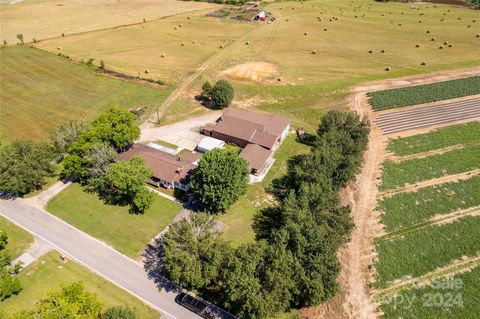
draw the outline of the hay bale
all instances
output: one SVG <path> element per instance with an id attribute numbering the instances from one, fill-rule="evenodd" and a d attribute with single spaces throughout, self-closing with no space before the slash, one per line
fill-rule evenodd
<path id="1" fill-rule="evenodd" d="M 304 32 L 304 35 L 307 36 L 309 34 L 306 32 Z"/>
<path id="2" fill-rule="evenodd" d="M 180 24 L 177 26 L 181 27 L 184 25 Z"/>
<path id="3" fill-rule="evenodd" d="M 182 42 L 181 45 L 182 47 L 185 46 L 185 43 Z"/>
<path id="4" fill-rule="evenodd" d="M 222 49 L 224 48 L 224 45 L 220 45 L 219 48 Z"/>
<path id="5" fill-rule="evenodd" d="M 476 37 L 479 38 L 480 38 L 480 34 L 477 34 Z"/>
<path id="6" fill-rule="evenodd" d="M 245 44 L 248 45 L 251 43 L 248 41 L 246 41 Z"/>
<path id="7" fill-rule="evenodd" d="M 324 31 L 328 31 L 328 28 L 324 28 Z"/>
<path id="8" fill-rule="evenodd" d="M 277 78 L 277 82 L 278 80 L 279 82 L 283 80 L 281 78 Z"/>
<path id="9" fill-rule="evenodd" d="M 174 30 L 177 30 L 177 27 L 174 27 Z"/>
<path id="10" fill-rule="evenodd" d="M 149 72 L 148 68 L 147 70 L 146 68 L 144 71 L 145 74 L 148 74 Z"/>
<path id="11" fill-rule="evenodd" d="M 430 30 L 427 30 L 426 33 L 429 34 L 430 32 Z"/>
<path id="12" fill-rule="evenodd" d="M 373 50 L 369 50 L 368 53 L 371 54 L 373 53 Z"/>
<path id="13" fill-rule="evenodd" d="M 440 47 L 439 45 L 439 49 L 443 49 L 444 48 L 442 44 Z"/>
<path id="14" fill-rule="evenodd" d="M 314 50 L 313 49 L 312 54 L 316 55 L 314 54 L 317 54 L 317 52 L 318 51 Z"/>
<path id="15" fill-rule="evenodd" d="M 467 28 L 471 28 L 471 25 L 467 25 Z"/>
<path id="16" fill-rule="evenodd" d="M 401 22 L 400 24 L 399 22 L 398 26 L 402 26 Z"/>
<path id="17" fill-rule="evenodd" d="M 436 41 L 436 38 L 431 38 L 431 41 Z"/>
<path id="18" fill-rule="evenodd" d="M 447 45 L 449 44 L 448 41 L 446 41 L 442 44 Z"/>
<path id="19" fill-rule="evenodd" d="M 163 58 L 167 56 L 165 54 L 161 54 L 162 59 Z"/>
<path id="20" fill-rule="evenodd" d="M 194 44 L 198 43 L 196 41 L 192 41 L 192 44 L 196 45 Z"/>
<path id="21" fill-rule="evenodd" d="M 423 66 L 427 65 L 426 64 L 426 62 L 424 61 L 420 64 Z"/>
<path id="22" fill-rule="evenodd" d="M 287 17 L 286 19 L 287 23 L 289 20 Z"/>
<path id="23" fill-rule="evenodd" d="M 386 51 L 387 50 L 383 49 L 379 52 L 384 53 L 386 53 Z"/>
<path id="24" fill-rule="evenodd" d="M 418 44 L 416 44 L 415 47 L 418 48 L 421 46 Z"/>
<path id="25" fill-rule="evenodd" d="M 451 47 L 449 48 L 453 47 L 453 44 L 449 44 L 448 47 Z"/>
<path id="26" fill-rule="evenodd" d="M 419 19 L 418 23 L 422 23 L 421 19 L 420 21 Z"/>
<path id="27" fill-rule="evenodd" d="M 187 16 L 187 20 L 190 20 L 190 16 Z"/>
<path id="28" fill-rule="evenodd" d="M 391 67 L 387 67 L 386 66 L 385 71 L 391 71 Z"/>

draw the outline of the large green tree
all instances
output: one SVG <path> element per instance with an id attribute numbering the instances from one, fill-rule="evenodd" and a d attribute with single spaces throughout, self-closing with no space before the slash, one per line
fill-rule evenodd
<path id="1" fill-rule="evenodd" d="M 96 144 L 105 144 L 110 146 L 116 150 L 123 150 L 133 143 L 140 136 L 140 130 L 135 122 L 135 117 L 132 113 L 122 109 L 114 108 L 101 115 L 92 122 L 87 130 L 78 136 L 74 143 L 72 143 L 68 149 L 68 153 L 65 157 L 63 175 L 75 175 L 80 181 L 84 182 L 89 179 L 88 169 L 90 164 L 87 158 L 87 152 Z"/>
<path id="2" fill-rule="evenodd" d="M 0 302 L 11 296 L 20 292 L 22 288 L 20 281 L 15 277 L 11 274 L 14 269 L 10 266 L 11 258 L 9 254 L 6 250 L 6 246 L 8 242 L 8 238 L 7 234 L 4 230 L 0 230 Z"/>
<path id="3" fill-rule="evenodd" d="M 187 218 L 172 224 L 164 238 L 162 257 L 166 272 L 170 279 L 183 287 L 190 289 L 201 289 L 209 286 L 217 280 L 223 261 L 224 256 L 228 253 L 229 249 L 227 243 L 222 240 L 215 229 L 215 221 L 212 216 L 201 213 L 193 213 Z"/>
<path id="4" fill-rule="evenodd" d="M 200 161 L 198 166 L 192 174 L 190 187 L 192 191 L 198 196 L 206 211 L 215 213 L 224 211 L 234 203 L 239 197 L 245 193 L 248 181 L 248 165 L 245 159 L 239 157 L 237 153 L 229 149 L 216 149 L 205 154 Z"/>
<path id="5" fill-rule="evenodd" d="M 224 108 L 230 105 L 230 104 L 234 97 L 234 91 L 233 87 L 228 81 L 224 80 L 218 80 L 211 91 L 211 97 L 216 107 L 220 108 Z"/>
<path id="6" fill-rule="evenodd" d="M 0 190 L 10 192 L 19 195 L 23 195 L 35 190 L 39 189 L 46 183 L 45 178 L 53 175 L 55 171 L 52 162 L 54 157 L 50 149 L 46 143 L 36 143 L 32 141 L 22 141 L 18 140 L 1 148 L 0 153 Z"/>
<path id="7" fill-rule="evenodd" d="M 146 182 L 152 175 L 152 170 L 146 166 L 143 159 L 139 157 L 134 157 L 127 161 L 118 162 L 111 165 L 108 169 L 105 178 L 105 183 L 102 187 L 101 196 L 111 203 L 123 205 L 130 205 L 130 211 L 133 213 L 142 213 L 149 208 L 153 200 L 153 193 L 147 189 Z"/>
<path id="8" fill-rule="evenodd" d="M 50 135 L 50 139 L 54 150 L 60 155 L 65 154 L 69 148 L 77 139 L 81 134 L 87 130 L 87 125 L 85 124 L 73 121 L 68 121 L 55 129 Z"/>

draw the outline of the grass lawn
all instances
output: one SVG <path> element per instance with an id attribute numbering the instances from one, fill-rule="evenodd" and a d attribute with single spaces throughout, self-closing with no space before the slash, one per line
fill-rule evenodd
<path id="1" fill-rule="evenodd" d="M 0 57 L 2 64 L 0 71 L 0 98 L 2 105 L 0 112 L 1 142 L 5 143 L 17 139 L 29 139 L 40 140 L 45 139 L 54 128 L 68 120 L 90 120 L 105 110 L 116 106 L 124 108 L 134 107 L 147 107 L 145 117 L 149 115 L 151 110 L 165 99 L 171 90 L 149 87 L 139 84 L 105 77 L 97 74 L 87 66 L 76 64 L 64 58 L 36 49 L 25 46 L 0 48 Z"/>
<path id="2" fill-rule="evenodd" d="M 119 305 L 127 305 L 136 310 L 138 318 L 147 319 L 159 319 L 159 314 L 131 295 L 70 259 L 65 262 L 61 261 L 59 252 L 54 251 L 43 256 L 37 261 L 22 271 L 18 276 L 22 284 L 23 288 L 19 295 L 13 296 L 0 303 L 0 308 L 8 314 L 11 314 L 23 310 L 29 310 L 42 298 L 52 291 L 58 291 L 64 286 L 80 281 L 84 283 L 85 290 L 97 294 L 100 300 L 104 305 L 104 309 L 110 306 Z"/>
<path id="3" fill-rule="evenodd" d="M 374 265 L 377 271 L 377 280 L 374 285 L 377 287 L 386 287 L 388 283 L 396 279 L 400 279 L 404 276 L 419 276 L 434 271 L 439 267 L 443 267 L 464 256 L 474 256 L 480 253 L 480 217 L 465 217 L 450 224 L 446 224 L 441 226 L 432 226 L 424 228 L 419 231 L 408 233 L 401 237 L 390 240 L 378 240 L 376 245 L 379 261 Z"/>
<path id="4" fill-rule="evenodd" d="M 379 205 L 379 210 L 385 213 L 381 220 L 388 232 L 410 226 L 423 221 L 436 215 L 448 214 L 458 210 L 480 205 L 480 176 L 475 176 L 463 181 L 441 184 L 420 189 L 415 192 L 400 193 L 383 199 Z"/>
<path id="5" fill-rule="evenodd" d="M 85 192 L 79 184 L 72 184 L 49 202 L 47 208 L 48 211 L 74 226 L 93 236 L 109 244 L 119 251 L 131 257 L 136 257 L 144 248 L 148 242 L 165 228 L 180 211 L 181 206 L 160 196 L 156 196 L 152 205 L 144 214 L 138 215 L 128 213 L 128 207 L 106 205 L 94 194 Z"/>
<path id="6" fill-rule="evenodd" d="M 309 147 L 301 143 L 297 142 L 295 134 L 290 134 L 283 143 L 274 156 L 276 160 L 272 167 L 265 178 L 261 183 L 248 185 L 247 193 L 238 200 L 226 213 L 219 216 L 218 219 L 225 224 L 223 231 L 224 238 L 230 241 L 235 245 L 238 245 L 250 241 L 254 239 L 254 233 L 251 227 L 253 217 L 260 209 L 274 204 L 274 198 L 267 193 L 265 189 L 269 186 L 274 179 L 283 176 L 287 170 L 287 160 L 291 157 L 296 154 L 308 152 Z"/>
<path id="7" fill-rule="evenodd" d="M 370 103 L 374 111 L 378 111 L 393 108 L 413 105 L 433 102 L 462 97 L 471 95 L 480 94 L 480 75 L 472 77 L 428 84 L 387 90 L 368 93 Z"/>
<path id="8" fill-rule="evenodd" d="M 388 146 L 388 150 L 400 156 L 404 156 L 428 151 L 441 149 L 447 147 L 461 144 L 480 143 L 480 122 L 475 121 L 470 123 L 456 125 L 437 129 L 429 133 L 416 135 L 403 138 L 396 138 L 390 141 Z"/>
<path id="9" fill-rule="evenodd" d="M 29 233 L 11 222 L 7 219 L 0 215 L 0 229 L 5 230 L 8 236 L 8 241 L 6 249 L 10 254 L 13 260 L 19 256 L 28 249 L 28 248 L 34 241 L 34 237 Z"/>
<path id="10" fill-rule="evenodd" d="M 407 184 L 411 184 L 444 176 L 454 174 L 465 172 L 480 168 L 480 146 L 473 146 L 455 150 L 441 154 L 433 155 L 428 157 L 408 160 L 398 163 L 391 161 L 385 161 L 383 169 L 382 183 L 380 187 L 381 190 L 391 189 L 397 187 L 401 187 Z"/>
<path id="11" fill-rule="evenodd" d="M 398 304 L 395 305 L 394 300 L 381 306 L 381 310 L 385 313 L 385 318 L 398 318 L 409 319 L 424 318 L 447 319 L 455 319 L 459 318 L 466 319 L 477 319 L 480 312 L 480 267 L 477 267 L 466 273 L 456 275 L 452 278 L 443 278 L 438 282 L 445 283 L 458 283 L 458 286 L 450 286 L 446 285 L 442 288 L 428 286 L 421 289 L 412 289 L 400 292 L 400 297 L 396 298 Z M 413 301 L 411 305 L 407 305 L 407 300 Z M 435 305 L 431 302 L 434 297 Z M 405 302 L 399 302 L 402 298 Z"/>

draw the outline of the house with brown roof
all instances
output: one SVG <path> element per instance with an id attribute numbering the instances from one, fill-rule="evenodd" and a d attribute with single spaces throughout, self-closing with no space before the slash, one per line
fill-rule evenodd
<path id="1" fill-rule="evenodd" d="M 202 134 L 231 143 L 244 148 L 240 155 L 248 161 L 252 175 L 259 175 L 268 165 L 272 160 L 273 154 L 287 136 L 290 128 L 290 121 L 286 117 L 276 114 L 259 114 L 238 109 L 228 108 L 216 122 L 208 124 L 201 129 Z"/>
<path id="2" fill-rule="evenodd" d="M 131 148 L 117 157 L 117 160 L 128 160 L 135 156 L 143 158 L 146 165 L 152 169 L 153 175 L 148 182 L 150 184 L 158 187 L 173 188 L 171 189 L 179 188 L 187 192 L 189 188 L 189 182 L 190 172 L 197 166 L 200 156 L 198 153 L 188 152 L 177 155 L 169 153 L 141 144 L 134 144 Z"/>

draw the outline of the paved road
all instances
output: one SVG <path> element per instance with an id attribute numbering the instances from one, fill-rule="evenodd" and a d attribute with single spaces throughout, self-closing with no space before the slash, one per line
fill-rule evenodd
<path id="1" fill-rule="evenodd" d="M 76 260 L 98 274 L 129 292 L 163 314 L 166 318 L 188 319 L 201 318 L 175 303 L 174 299 L 178 292 L 177 287 L 166 280 L 160 284 L 164 289 L 160 292 L 154 282 L 148 278 L 141 264 L 136 262 L 97 240 L 39 208 L 31 206 L 27 200 L 18 199 L 14 200 L 0 200 L 0 214 L 27 230 L 65 254 Z M 233 318 L 235 317 L 224 314 L 221 318 Z"/>
<path id="2" fill-rule="evenodd" d="M 395 111 L 391 111 L 381 114 L 376 117 L 376 123 L 378 127 L 382 129 L 384 134 L 388 134 L 442 124 L 471 119 L 480 118 L 480 95 L 476 95 L 465 99 L 449 101 L 445 101 L 431 105 L 421 106 L 409 109 L 399 109 Z"/>

